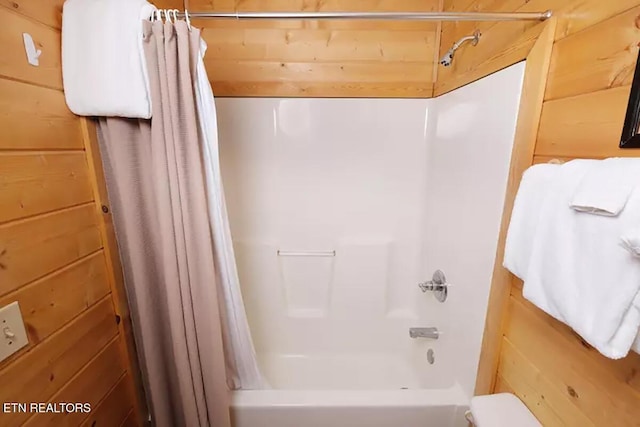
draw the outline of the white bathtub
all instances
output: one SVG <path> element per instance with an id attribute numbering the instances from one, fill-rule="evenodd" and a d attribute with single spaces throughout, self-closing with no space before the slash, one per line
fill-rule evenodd
<path id="1" fill-rule="evenodd" d="M 468 400 L 458 384 L 446 384 L 436 375 L 431 375 L 432 385 L 439 388 L 421 388 L 421 378 L 412 374 L 411 361 L 390 354 L 296 355 L 272 355 L 260 357 L 263 370 L 274 389 L 255 391 L 236 391 L 233 396 L 232 413 L 235 427 L 466 427 L 464 416 Z"/>
<path id="2" fill-rule="evenodd" d="M 463 427 L 467 425 L 464 419 L 464 413 L 467 408 L 464 404 L 464 396 L 458 386 L 447 389 L 419 390 L 283 390 L 239 391 L 234 393 L 232 411 L 234 427 Z"/>

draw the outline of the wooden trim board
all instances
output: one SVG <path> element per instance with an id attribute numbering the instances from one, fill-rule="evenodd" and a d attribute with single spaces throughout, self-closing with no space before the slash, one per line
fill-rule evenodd
<path id="1" fill-rule="evenodd" d="M 538 131 L 556 27 L 556 19 L 552 18 L 544 24 L 539 36 L 532 45 L 526 57 L 526 64 L 523 87 L 519 109 L 504 206 L 487 312 L 475 390 L 476 395 L 492 393 L 496 384 L 502 337 L 503 326 L 507 314 L 512 278 L 511 274 L 502 267 L 505 240 L 515 197 L 522 174 L 533 162 L 534 152 Z"/>

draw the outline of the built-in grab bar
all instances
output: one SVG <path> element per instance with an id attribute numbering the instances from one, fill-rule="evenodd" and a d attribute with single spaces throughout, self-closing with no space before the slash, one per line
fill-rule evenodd
<path id="1" fill-rule="evenodd" d="M 411 338 L 423 338 L 438 339 L 440 334 L 438 328 L 434 327 L 413 327 L 409 329 L 409 334 Z"/>
<path id="2" fill-rule="evenodd" d="M 284 251 L 278 250 L 277 253 L 278 256 L 295 257 L 333 257 L 337 254 L 335 250 L 331 251 Z"/>

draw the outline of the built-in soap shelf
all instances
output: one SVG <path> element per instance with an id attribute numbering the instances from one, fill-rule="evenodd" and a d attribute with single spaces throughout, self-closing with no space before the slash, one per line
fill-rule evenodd
<path id="1" fill-rule="evenodd" d="M 336 257 L 336 250 L 318 251 L 302 251 L 298 250 L 294 251 L 289 251 L 277 250 L 277 255 L 284 257 Z"/>

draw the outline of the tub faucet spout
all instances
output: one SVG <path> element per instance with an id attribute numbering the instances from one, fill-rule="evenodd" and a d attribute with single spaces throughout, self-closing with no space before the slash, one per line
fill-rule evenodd
<path id="1" fill-rule="evenodd" d="M 423 338 L 438 339 L 440 334 L 440 333 L 436 327 L 417 327 L 409 329 L 409 334 L 411 338 Z"/>

